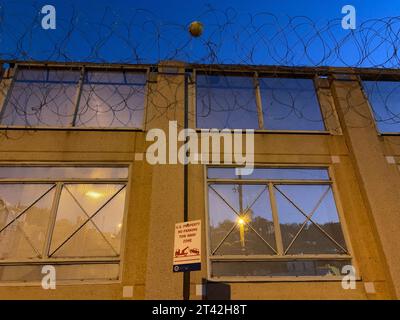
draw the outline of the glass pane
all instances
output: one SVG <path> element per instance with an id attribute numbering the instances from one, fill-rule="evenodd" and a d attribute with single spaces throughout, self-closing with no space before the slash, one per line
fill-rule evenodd
<path id="1" fill-rule="evenodd" d="M 115 83 L 124 83 L 124 76 L 123 72 L 117 72 L 109 71 L 111 72 L 97 71 L 89 71 L 85 73 L 85 83 L 108 83 L 106 84 Z"/>
<path id="2" fill-rule="evenodd" d="M 47 77 L 47 71 L 46 69 L 36 68 L 30 69 L 22 68 L 18 68 L 15 79 L 18 81 L 46 81 Z"/>
<path id="3" fill-rule="evenodd" d="M 351 265 L 351 260 L 301 260 L 284 261 L 280 260 L 272 261 L 212 261 L 212 277 L 233 276 L 253 276 L 257 277 L 264 276 L 292 276 L 296 277 L 305 276 L 341 276 L 341 271 L 344 266 Z"/>
<path id="4" fill-rule="evenodd" d="M 258 116 L 255 97 L 254 80 L 250 77 L 244 77 L 209 75 L 199 75 L 197 78 L 197 88 L 196 86 L 197 100 L 196 106 L 197 112 L 197 128 L 219 128 L 258 129 Z"/>
<path id="5" fill-rule="evenodd" d="M 73 70 L 55 69 L 51 69 L 50 71 L 49 69 L 48 77 L 49 81 L 64 82 L 78 82 L 80 77 L 80 70 Z"/>
<path id="6" fill-rule="evenodd" d="M 52 256 L 57 257 L 87 257 L 91 256 L 95 257 L 108 256 L 118 256 L 120 252 L 121 236 L 124 210 L 125 190 L 123 190 L 112 200 L 93 218 L 73 236 Z"/>
<path id="7" fill-rule="evenodd" d="M 94 84 L 94 83 L 111 84 L 132 84 L 136 85 L 145 86 L 146 82 L 146 73 L 142 72 L 134 72 L 130 71 L 120 72 L 110 71 L 106 72 L 102 71 L 88 71 L 85 75 L 85 83 L 89 83 Z"/>
<path id="8" fill-rule="evenodd" d="M 74 110 L 75 98 L 77 90 L 77 84 L 55 83 L 44 82 L 40 83 L 24 82 L 15 82 L 8 100 L 5 106 L 5 110 L 2 118 L 1 123 L 5 125 L 34 126 L 71 126 Z"/>
<path id="9" fill-rule="evenodd" d="M 0 167 L 0 179 L 55 179 L 85 179 L 83 178 L 92 179 L 122 179 L 128 177 L 128 167 L 50 167 L 46 166 L 24 167 L 18 167 L 10 166 L 8 167 Z"/>
<path id="10" fill-rule="evenodd" d="M 260 89 L 262 101 L 264 121 L 264 128 L 270 130 L 325 130 L 323 121 L 313 82 L 311 79 L 270 78 L 260 78 Z"/>
<path id="11" fill-rule="evenodd" d="M 22 185 L 12 184 L 4 185 L 0 185 L 0 231 L 0 259 L 7 259 L 30 258 L 41 257 L 46 235 L 50 214 L 55 192 L 54 188 L 48 192 L 50 185 Z M 27 208 L 35 202 L 35 204 L 28 209 Z M 27 210 L 22 214 L 23 210 Z"/>
<path id="12" fill-rule="evenodd" d="M 38 81 L 40 82 L 45 81 L 68 82 L 78 82 L 80 77 L 80 70 L 53 69 L 31 68 L 33 69 L 23 68 L 18 68 L 16 76 L 16 81 L 20 82 L 27 81 Z"/>
<path id="13" fill-rule="evenodd" d="M 214 179 L 236 179 L 241 177 L 244 179 L 250 179 L 281 180 L 329 180 L 328 170 L 319 168 L 309 168 L 305 169 L 301 168 L 255 168 L 252 174 L 240 176 L 236 175 L 235 168 L 208 168 L 208 178 Z"/>
<path id="14" fill-rule="evenodd" d="M 121 191 L 109 202 L 92 218 L 92 216 L 124 185 L 98 184 L 94 185 L 86 184 L 70 184 L 64 186 L 61 196 L 50 251 L 54 257 L 76 257 L 99 256 L 119 256 L 125 199 L 125 190 Z"/>
<path id="15" fill-rule="evenodd" d="M 329 180 L 329 175 L 327 170 L 318 168 L 315 169 L 311 168 L 305 169 L 299 168 L 260 168 L 255 170 L 251 175 L 242 176 L 245 178 L 252 179 L 264 179 L 281 180 L 279 179 L 286 180 Z"/>
<path id="16" fill-rule="evenodd" d="M 127 84 L 132 84 L 145 86 L 146 84 L 147 77 L 146 73 L 130 72 L 125 71 L 125 80 Z"/>
<path id="17" fill-rule="evenodd" d="M 107 264 L 86 264 L 64 265 L 55 265 L 57 281 L 70 280 L 118 280 L 119 276 L 119 264 L 114 263 L 112 264 Z M 25 265 L 23 266 L 0 266 L 0 281 L 5 282 L 41 282 L 43 278 L 43 274 L 41 272 L 43 265 Z"/>
<path id="18" fill-rule="evenodd" d="M 228 233 L 235 225 L 235 223 L 237 216 L 231 208 L 209 187 L 208 195 L 209 211 L 210 234 L 211 244 L 211 253 L 215 250 L 218 245 Z M 232 197 L 226 199 L 224 194 L 228 194 L 233 193 L 233 185 L 226 185 L 222 186 L 212 185 L 212 186 L 232 207 L 236 208 L 237 206 L 236 202 L 238 198 Z"/>
<path id="19" fill-rule="evenodd" d="M 85 84 L 83 85 L 76 125 L 83 127 L 124 127 L 141 128 L 143 119 L 145 95 L 145 79 L 144 74 L 133 74 L 129 73 L 125 75 L 121 72 L 88 72 Z"/>
<path id="20" fill-rule="evenodd" d="M 274 254 L 275 244 L 275 235 L 274 231 L 268 190 L 266 186 L 260 185 L 211 185 L 209 191 L 209 205 L 211 248 L 215 255 L 273 254 Z M 229 205 L 234 209 L 232 210 Z"/>
<path id="21" fill-rule="evenodd" d="M 275 192 L 283 242 L 285 251 L 290 246 L 287 254 L 338 254 L 347 253 L 340 247 L 341 245 L 345 250 L 346 247 L 331 187 L 326 185 L 278 185 Z M 306 217 L 299 210 L 300 208 L 304 214 L 309 215 L 314 211 L 311 219 L 315 224 L 310 221 L 307 222 L 301 231 L 300 230 L 306 221 Z M 291 245 L 291 243 L 298 233 L 296 240 Z M 340 246 L 339 246 L 329 237 L 334 239 Z"/>
<path id="22" fill-rule="evenodd" d="M 400 97 L 400 82 L 396 81 L 363 81 L 363 86 L 373 111 L 377 126 L 380 132 L 384 133 L 387 132 L 400 132 L 400 107 L 399 103 Z"/>
<path id="23" fill-rule="evenodd" d="M 12 184 L 0 184 L 0 229 L 2 229 L 25 209 L 31 205 L 49 190 L 54 184 L 20 184 L 14 183 Z"/>

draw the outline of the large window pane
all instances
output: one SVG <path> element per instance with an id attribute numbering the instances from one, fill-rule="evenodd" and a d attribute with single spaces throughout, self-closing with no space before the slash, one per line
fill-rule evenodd
<path id="1" fill-rule="evenodd" d="M 325 130 L 324 125 L 313 82 L 311 79 L 270 78 L 260 78 L 260 88 L 262 101 L 264 121 L 264 128 L 270 130 Z"/>
<path id="2" fill-rule="evenodd" d="M 212 255 L 234 255 L 257 254 L 272 254 L 276 251 L 275 236 L 273 225 L 271 209 L 269 201 L 269 195 L 267 186 L 261 185 L 210 185 L 209 190 L 209 207 L 211 242 Z"/>
<path id="3" fill-rule="evenodd" d="M 66 184 L 63 188 L 57 213 L 56 222 L 53 233 L 50 251 L 50 255 L 56 257 L 118 256 L 120 251 L 122 223 L 124 208 L 125 190 L 119 191 L 125 187 L 119 184 Z"/>
<path id="4" fill-rule="evenodd" d="M 227 76 L 219 75 L 198 75 L 196 91 L 197 95 L 197 127 L 202 128 L 215 128 L 224 129 L 222 128 L 254 129 L 258 129 L 258 119 L 255 95 L 254 81 L 252 77 Z"/>
<path id="5" fill-rule="evenodd" d="M 67 71 L 40 69 L 18 69 L 15 81 L 4 108 L 1 124 L 6 125 L 35 126 L 70 126 L 72 122 L 75 107 L 74 107 L 77 91 L 77 87 L 79 76 L 79 71 L 65 70 Z"/>
<path id="6" fill-rule="evenodd" d="M 287 254 L 341 254 L 346 253 L 346 247 L 338 215 L 330 185 L 280 185 L 275 187 L 279 217 L 284 247 Z"/>
<path id="7" fill-rule="evenodd" d="M 363 86 L 373 111 L 377 126 L 380 132 L 384 133 L 387 132 L 400 132 L 400 82 L 396 81 L 363 81 Z"/>
<path id="8" fill-rule="evenodd" d="M 85 127 L 126 127 L 141 128 L 143 119 L 145 95 L 145 86 L 146 80 L 145 73 L 88 71 L 86 75 L 82 91 L 76 122 L 76 126 Z"/>
<path id="9" fill-rule="evenodd" d="M 37 258 L 42 257 L 43 246 L 46 239 L 47 228 L 54 196 L 54 185 L 32 184 L 0 184 L 0 259 Z"/>

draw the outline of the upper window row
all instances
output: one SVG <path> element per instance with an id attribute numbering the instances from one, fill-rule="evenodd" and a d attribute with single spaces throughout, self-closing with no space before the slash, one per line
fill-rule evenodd
<path id="1" fill-rule="evenodd" d="M 146 90 L 146 73 L 135 71 L 102 71 L 89 69 L 83 73 L 81 69 L 56 69 L 19 67 L 0 113 L 0 124 L 7 126 L 59 127 L 143 128 Z M 198 75 L 196 81 L 196 107 L 197 111 L 196 124 L 197 128 L 234 128 L 284 130 L 325 130 L 323 121 L 312 79 L 297 79 L 226 75 Z"/>
<path id="2" fill-rule="evenodd" d="M 146 94 L 146 70 L 118 70 L 120 71 L 89 69 L 83 73 L 83 69 L 58 69 L 18 67 L 12 85 L 0 110 L 0 124 L 5 126 L 114 128 L 143 128 Z M 271 77 L 237 74 L 228 75 L 198 74 L 196 78 L 196 128 L 214 128 L 324 131 L 325 127 L 313 80 L 305 78 L 289 78 Z M 363 81 L 363 87 L 371 106 L 380 133 L 400 132 L 400 106 L 397 102 L 400 96 L 399 81 Z"/>

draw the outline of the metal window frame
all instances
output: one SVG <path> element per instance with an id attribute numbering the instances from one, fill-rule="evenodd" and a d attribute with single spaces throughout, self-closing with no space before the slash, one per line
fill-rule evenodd
<path id="1" fill-rule="evenodd" d="M 101 68 L 101 67 L 81 65 L 69 67 L 74 68 L 80 71 L 80 77 L 77 84 L 74 103 L 72 107 L 74 113 L 71 122 L 68 126 L 42 126 L 44 125 L 34 126 L 8 125 L 2 125 L 2 120 L 7 105 L 13 90 L 14 85 L 17 81 L 16 76 L 18 72 L 18 68 L 27 67 L 32 67 L 30 64 L 16 63 L 14 66 L 14 74 L 2 104 L 0 106 L 0 129 L 15 130 L 27 130 L 31 129 L 38 130 L 73 130 L 90 131 L 94 130 L 99 131 L 144 131 L 145 129 L 147 104 L 148 102 L 149 87 L 148 83 L 149 77 L 150 67 L 146 66 L 130 67 L 123 68 L 119 67 L 113 67 Z M 80 101 L 82 93 L 83 86 L 85 83 L 84 79 L 88 71 L 92 71 L 93 70 L 98 70 L 104 72 L 106 72 L 110 70 L 118 72 L 133 71 L 142 71 L 145 75 L 144 94 L 143 113 L 140 127 L 80 127 L 76 126 L 76 121 L 79 110 Z M 46 65 L 34 65 L 33 68 L 64 70 L 69 70 L 67 65 L 56 65 L 52 66 Z M 40 83 L 44 81 L 33 81 L 31 82 Z M 108 85 L 116 85 L 111 83 Z"/>
<path id="2" fill-rule="evenodd" d="M 317 83 L 318 76 L 317 75 L 311 79 L 312 81 L 316 99 L 317 101 L 318 107 L 322 121 L 322 123 L 324 128 L 325 129 L 321 131 L 327 132 L 326 131 L 330 132 L 327 127 L 327 125 L 325 119 L 324 114 L 321 103 L 320 98 L 318 92 L 318 88 L 319 90 Z"/>
<path id="3" fill-rule="evenodd" d="M 257 180 L 228 179 L 208 179 L 207 174 L 209 168 L 215 168 L 238 167 L 234 165 L 207 165 L 203 166 L 205 205 L 206 241 L 207 280 L 211 281 L 234 282 L 268 281 L 287 281 L 291 282 L 302 281 L 341 281 L 343 276 L 222 276 L 220 277 L 212 276 L 212 261 L 256 261 L 303 260 L 330 260 L 350 260 L 352 265 L 356 271 L 356 280 L 361 280 L 358 266 L 354 258 L 353 249 L 349 238 L 348 231 L 338 193 L 337 187 L 335 182 L 333 169 L 330 165 L 324 164 L 317 164 L 303 165 L 289 164 L 285 165 L 279 164 L 256 164 L 254 168 L 276 168 L 297 169 L 302 168 L 309 169 L 318 168 L 325 169 L 329 176 L 329 180 L 275 180 L 261 179 Z M 282 255 L 283 248 L 280 248 L 277 239 L 277 233 L 276 224 L 280 220 L 275 220 L 275 216 L 279 217 L 275 200 L 271 202 L 271 210 L 274 224 L 276 247 L 278 254 L 274 255 L 246 255 L 242 256 L 234 255 L 224 255 L 216 256 L 211 254 L 211 237 L 209 225 L 210 221 L 209 212 L 209 183 L 218 184 L 232 184 L 232 182 L 236 184 L 251 184 L 268 185 L 268 190 L 276 184 L 287 184 L 291 181 L 293 185 L 330 185 L 339 221 L 347 250 L 347 254 L 326 254 Z M 278 240 L 281 235 L 279 227 L 279 233 Z M 269 195 L 271 201 L 271 193 Z"/>
<path id="4" fill-rule="evenodd" d="M 53 198 L 49 217 L 46 230 L 46 236 L 42 250 L 42 258 L 28 259 L 6 259 L 0 260 L 0 267 L 5 266 L 17 266 L 44 265 L 48 264 L 53 265 L 105 264 L 118 264 L 119 268 L 118 280 L 89 280 L 85 279 L 75 280 L 63 280 L 59 282 L 66 285 L 70 284 L 101 283 L 121 283 L 122 279 L 122 267 L 125 253 L 126 225 L 128 212 L 129 192 L 131 185 L 132 164 L 127 162 L 110 163 L 98 162 L 73 163 L 37 162 L 33 163 L 27 162 L 14 163 L 6 162 L 0 162 L 0 167 L 19 167 L 23 166 L 30 167 L 93 167 L 128 168 L 128 172 L 127 177 L 122 179 L 118 178 L 91 179 L 86 178 L 78 179 L 5 179 L 0 179 L 0 184 L 22 184 L 26 183 L 33 184 L 55 184 L 46 193 L 46 194 L 54 188 L 56 192 Z M 82 184 L 121 184 L 125 185 L 118 192 L 125 189 L 124 210 L 122 218 L 121 243 L 119 250 L 119 255 L 115 257 L 72 257 L 64 258 L 56 257 L 54 258 L 49 256 L 49 251 L 51 243 L 51 238 L 54 228 L 56 220 L 59 201 L 61 196 L 62 188 L 65 183 Z M 37 281 L 22 282 L 18 281 L 0 281 L 0 286 L 18 285 L 38 285 Z"/>
<path id="5" fill-rule="evenodd" d="M 254 86 L 254 92 L 258 124 L 258 128 L 254 129 L 255 133 L 286 133 L 309 134 L 323 134 L 330 135 L 331 133 L 327 128 L 321 106 L 320 100 L 318 94 L 315 78 L 302 76 L 303 77 L 295 77 L 289 74 L 286 75 L 282 78 L 309 79 L 313 82 L 313 87 L 315 94 L 324 129 L 325 130 L 294 130 L 286 129 L 274 130 L 266 128 L 265 127 L 262 103 L 262 97 L 259 83 L 259 79 L 269 76 L 271 77 L 277 74 L 261 73 L 266 76 L 260 76 L 258 71 L 228 71 L 220 70 L 211 72 L 212 75 L 229 76 L 248 76 L 250 79 L 250 73 L 252 75 Z M 207 70 L 201 69 L 193 69 L 193 88 L 192 90 L 194 97 L 190 103 L 194 105 L 190 109 L 194 111 L 194 128 L 198 131 L 206 129 L 198 127 L 197 110 L 197 75 L 200 71 L 200 75 L 207 75 Z M 233 131 L 238 128 L 226 128 Z"/>
<path id="6" fill-rule="evenodd" d="M 5 110 L 6 105 L 7 105 L 10 98 L 11 93 L 14 87 L 16 77 L 18 70 L 18 64 L 15 64 L 14 66 L 10 84 L 8 88 L 6 90 L 6 94 L 0 106 L 0 130 L 2 126 L 3 125 L 1 125 Z"/>

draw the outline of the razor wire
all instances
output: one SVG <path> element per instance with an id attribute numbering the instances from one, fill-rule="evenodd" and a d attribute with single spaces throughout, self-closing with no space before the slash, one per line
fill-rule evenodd
<path id="1" fill-rule="evenodd" d="M 363 21 L 353 30 L 343 30 L 340 18 L 318 23 L 306 16 L 284 17 L 265 12 L 244 15 L 231 8 L 218 10 L 209 5 L 195 20 L 204 21 L 205 28 L 202 36 L 195 38 L 188 33 L 188 24 L 170 23 L 164 21 L 148 10 L 126 8 L 127 13 L 123 15 L 111 7 L 107 7 L 95 17 L 74 7 L 70 7 L 69 14 L 57 19 L 57 31 L 45 31 L 41 29 L 40 5 L 26 5 L 26 12 L 35 12 L 21 20 L 21 12 L 8 12 L 5 6 L 0 7 L 0 62 L 9 63 L 16 61 L 97 63 L 118 64 L 156 64 L 161 61 L 172 60 L 195 64 L 220 66 L 222 72 L 225 65 L 253 66 L 324 67 L 378 68 L 383 70 L 399 68 L 400 17 L 388 17 Z M 106 79 L 92 82 L 87 77 L 97 77 L 88 73 L 79 81 L 79 71 L 69 66 L 67 72 L 51 79 L 20 79 L 13 82 L 12 95 L 4 93 L 5 98 L 1 119 L 3 125 L 19 125 L 27 127 L 44 126 L 82 126 L 131 127 L 137 125 L 135 118 L 137 114 L 144 116 L 143 98 L 145 94 L 141 86 L 122 78 L 118 80 L 110 79 L 110 74 L 96 75 Z M 369 98 L 383 106 L 380 114 L 374 114 L 377 122 L 397 124 L 400 116 L 400 109 L 397 104 L 400 87 L 395 81 L 388 86 L 379 82 L 381 75 L 377 74 L 365 92 Z M 249 101 L 244 101 L 240 90 L 227 86 L 225 94 L 228 98 L 218 97 L 218 104 L 211 93 L 206 91 L 205 114 L 226 112 L 231 120 L 238 111 L 249 117 L 254 117 L 255 108 L 250 110 Z M 287 91 L 282 99 L 282 85 L 279 89 L 270 88 L 269 99 L 286 111 L 275 116 L 280 120 L 291 117 L 314 123 L 315 119 L 299 106 L 300 97 L 299 90 Z M 151 93 L 160 101 L 165 100 L 151 117 L 167 116 L 173 121 L 174 112 L 182 87 L 175 89 L 175 99 L 164 95 L 162 91 Z M 356 109 L 350 92 L 347 103 Z M 230 126 L 229 121 L 220 126 Z M 76 74 L 72 81 L 71 72 Z M 399 78 L 394 74 L 393 81 Z M 76 92 L 80 95 L 77 101 Z M 279 78 L 278 74 L 271 76 Z"/>

